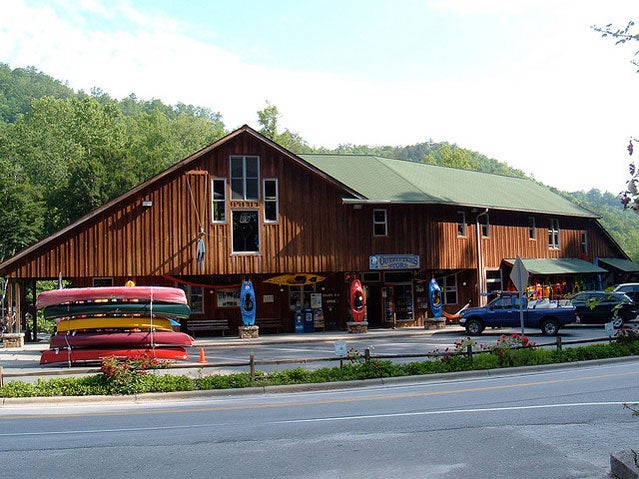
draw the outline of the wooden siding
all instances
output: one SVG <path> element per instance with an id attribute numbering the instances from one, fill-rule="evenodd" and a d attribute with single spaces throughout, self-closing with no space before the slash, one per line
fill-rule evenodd
<path id="1" fill-rule="evenodd" d="M 367 271 L 371 254 L 420 254 L 422 270 L 477 269 L 476 214 L 471 209 L 424 205 L 365 205 L 359 209 L 343 204 L 343 197 L 348 195 L 340 186 L 255 136 L 243 133 L 179 166 L 175 170 L 118 201 L 36 248 L 5 271 L 8 276 L 18 278 L 56 278 L 60 272 L 65 277 L 149 277 L 167 275 L 230 275 L 308 272 Z M 522 257 L 581 257 L 581 232 L 587 231 L 589 248 L 587 259 L 591 261 L 596 257 L 616 257 L 624 255 L 594 220 L 579 218 L 559 218 L 561 249 L 548 249 L 548 226 L 550 218 L 536 214 L 537 240 L 530 240 L 528 233 L 528 213 L 490 211 L 490 237 L 480 240 L 484 267 L 497 268 L 503 258 Z M 276 223 L 263 223 L 263 206 L 261 201 L 227 201 L 227 221 L 222 225 L 211 221 L 211 178 L 229 178 L 229 159 L 230 155 L 257 155 L 260 159 L 260 193 L 264 177 L 278 179 L 279 217 Z M 260 254 L 233 253 L 231 213 L 234 209 L 258 210 L 260 220 Z M 373 209 L 387 209 L 388 235 L 380 238 L 373 235 Z M 206 257 L 201 271 L 195 259 L 197 239 L 202 231 L 206 247 Z M 466 237 L 457 236 L 456 214 L 459 209 L 465 211 L 468 224 Z M 143 200 L 152 200 L 152 207 L 143 206 Z M 227 200 L 230 196 L 230 187 L 227 181 Z"/>

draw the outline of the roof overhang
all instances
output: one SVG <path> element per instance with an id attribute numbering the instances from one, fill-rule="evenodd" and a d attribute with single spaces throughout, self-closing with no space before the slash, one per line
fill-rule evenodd
<path id="1" fill-rule="evenodd" d="M 607 270 L 587 261 L 576 258 L 531 258 L 527 259 L 522 259 L 522 263 L 528 272 L 533 275 L 548 275 L 571 274 L 604 274 L 609 272 Z M 504 258 L 503 262 L 509 266 L 513 266 L 515 259 L 509 258 Z"/>
<path id="2" fill-rule="evenodd" d="M 598 258 L 598 263 L 606 267 L 626 273 L 639 273 L 639 263 L 637 263 L 627 259 L 615 258 Z"/>

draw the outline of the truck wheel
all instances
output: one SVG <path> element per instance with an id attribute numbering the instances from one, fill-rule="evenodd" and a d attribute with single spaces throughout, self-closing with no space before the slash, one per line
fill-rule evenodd
<path id="1" fill-rule="evenodd" d="M 476 319 L 469 319 L 466 324 L 466 330 L 467 334 L 472 335 L 477 335 L 481 334 L 484 329 L 484 326 L 482 322 Z"/>
<path id="2" fill-rule="evenodd" d="M 542 324 L 541 328 L 542 334 L 550 336 L 555 336 L 558 334 L 559 328 L 559 323 L 555 320 L 545 320 Z"/>

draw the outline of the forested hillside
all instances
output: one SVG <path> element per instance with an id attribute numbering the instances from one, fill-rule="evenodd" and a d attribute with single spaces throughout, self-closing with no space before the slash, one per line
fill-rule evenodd
<path id="1" fill-rule="evenodd" d="M 0 196 L 0 261 L 60 228 L 226 134 L 227 130 L 219 113 L 192 105 L 166 105 L 158 100 L 139 100 L 133 95 L 117 101 L 99 89 L 88 92 L 76 92 L 63 83 L 33 68 L 12 70 L 8 65 L 0 63 Z M 295 153 L 366 154 L 525 178 L 523 172 L 482 154 L 445 142 L 428 141 L 404 147 L 389 146 L 341 145 L 338 149 L 311 148 L 301 136 L 288 130 L 278 131 L 278 107 L 268 104 L 263 110 L 256 112 L 262 133 Z M 634 259 L 639 259 L 639 216 L 624 210 L 615 196 L 593 190 L 563 195 L 602 216 L 603 225 Z"/>

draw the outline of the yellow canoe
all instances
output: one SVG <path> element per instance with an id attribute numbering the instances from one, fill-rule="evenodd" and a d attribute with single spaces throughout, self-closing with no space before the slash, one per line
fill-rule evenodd
<path id="1" fill-rule="evenodd" d="M 172 331 L 172 326 L 170 320 L 162 318 L 128 317 L 97 317 L 93 318 L 78 318 L 64 319 L 58 322 L 57 327 L 57 332 L 64 332 L 77 330 L 94 329 L 129 329 L 149 330 L 153 329 L 159 331 Z"/>

